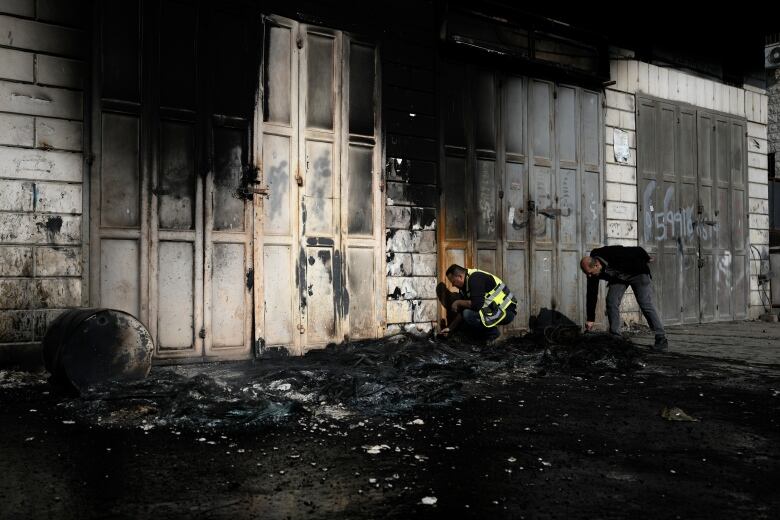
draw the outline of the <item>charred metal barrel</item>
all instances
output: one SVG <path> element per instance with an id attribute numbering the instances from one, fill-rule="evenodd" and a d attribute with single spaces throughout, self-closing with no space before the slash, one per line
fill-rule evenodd
<path id="1" fill-rule="evenodd" d="M 153 344 L 150 334 L 141 322 L 129 314 L 117 309 L 74 309 L 64 312 L 50 325 L 43 342 L 44 359 L 46 368 L 52 375 L 55 381 L 80 391 L 91 385 L 111 380 L 132 380 L 145 378 L 150 371 Z"/>

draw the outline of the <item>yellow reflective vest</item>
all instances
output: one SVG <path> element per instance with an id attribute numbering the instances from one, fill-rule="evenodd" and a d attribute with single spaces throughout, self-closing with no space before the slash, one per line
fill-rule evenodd
<path id="1" fill-rule="evenodd" d="M 496 326 L 506 317 L 507 309 L 513 304 L 517 303 L 512 293 L 501 279 L 491 273 L 476 269 L 467 269 L 467 277 L 477 272 L 485 274 L 493 278 L 496 284 L 492 290 L 488 291 L 485 295 L 483 306 L 479 311 L 480 318 L 483 325 L 488 328 Z M 467 279 L 464 285 L 465 291 L 465 295 L 470 298 Z"/>

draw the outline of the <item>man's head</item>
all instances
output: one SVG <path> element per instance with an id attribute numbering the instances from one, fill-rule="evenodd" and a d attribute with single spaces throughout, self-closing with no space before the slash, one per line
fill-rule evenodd
<path id="1" fill-rule="evenodd" d="M 580 262 L 580 266 L 582 270 L 588 277 L 597 276 L 601 273 L 603 266 L 597 258 L 589 256 L 584 256 Z"/>
<path id="2" fill-rule="evenodd" d="M 462 289 L 465 285 L 465 280 L 467 272 L 464 268 L 456 264 L 452 264 L 446 271 L 446 276 L 452 285 L 458 288 L 458 289 Z"/>

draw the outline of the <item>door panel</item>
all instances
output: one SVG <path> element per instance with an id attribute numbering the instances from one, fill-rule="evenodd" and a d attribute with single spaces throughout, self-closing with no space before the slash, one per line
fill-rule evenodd
<path id="1" fill-rule="evenodd" d="M 108 308 L 121 310 L 135 316 L 140 315 L 140 289 L 139 282 L 140 276 L 138 262 L 140 254 L 140 248 L 137 240 L 103 239 L 101 243 L 100 296 L 101 305 Z"/>
<path id="2" fill-rule="evenodd" d="M 266 343 L 270 345 L 289 345 L 294 343 L 298 333 L 296 328 L 297 322 L 297 313 L 291 312 L 294 307 L 292 288 L 293 283 L 290 266 L 294 264 L 290 245 L 273 245 L 267 244 L 264 248 L 264 279 L 265 298 L 264 302 L 265 320 L 265 326 L 264 335 Z"/>
<path id="3" fill-rule="evenodd" d="M 195 161 L 196 153 L 196 129 L 193 124 L 173 121 L 162 121 L 160 129 L 160 178 L 158 190 L 158 210 L 159 228 L 173 230 L 191 230 L 195 229 L 196 211 L 196 194 L 198 182 L 196 175 Z"/>
<path id="4" fill-rule="evenodd" d="M 245 283 L 247 270 L 246 257 L 247 257 L 245 244 L 225 243 L 216 243 L 213 247 L 213 265 L 211 289 L 211 297 L 212 320 L 211 327 L 214 331 L 211 347 L 214 349 L 230 347 L 230 348 L 243 349 L 245 345 L 245 324 L 248 311 L 244 295 L 247 291 Z"/>
<path id="5" fill-rule="evenodd" d="M 101 226 L 108 227 L 138 228 L 140 224 L 140 123 L 139 118 L 126 115 L 106 113 L 102 119 L 103 136 L 101 190 Z"/>
<path id="6" fill-rule="evenodd" d="M 195 341 L 194 327 L 195 319 L 195 264 L 194 260 L 195 252 L 192 242 L 169 242 L 161 241 L 158 248 L 159 256 L 158 288 L 159 294 L 158 329 L 158 348 L 179 350 L 186 349 L 192 349 Z"/>
<path id="7" fill-rule="evenodd" d="M 347 285 L 349 313 L 349 332 L 350 338 L 360 339 L 374 337 L 376 330 L 375 298 L 377 281 L 375 276 L 376 252 L 373 248 L 350 247 L 347 254 L 348 276 Z"/>

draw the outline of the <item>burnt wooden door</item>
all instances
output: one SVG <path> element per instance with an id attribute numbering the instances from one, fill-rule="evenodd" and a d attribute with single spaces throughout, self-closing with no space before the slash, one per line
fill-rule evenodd
<path id="1" fill-rule="evenodd" d="M 530 317 L 545 309 L 556 311 L 577 322 L 584 317 L 584 279 L 579 270 L 579 257 L 601 244 L 603 233 L 602 202 L 603 168 L 599 94 L 576 86 L 535 79 L 503 75 L 462 65 L 448 65 L 443 88 L 443 142 L 441 186 L 440 269 L 442 274 L 451 263 L 488 270 L 503 278 L 518 299 L 518 317 L 510 329 L 527 328 Z"/>
<path id="2" fill-rule="evenodd" d="M 230 4 L 208 6 L 186 1 L 128 2 L 97 5 L 98 53 L 93 125 L 94 130 L 91 205 L 91 301 L 96 305 L 124 310 L 142 319 L 155 339 L 155 357 L 232 359 L 250 356 L 252 313 L 252 261 L 253 197 L 244 192 L 246 177 L 253 159 L 250 147 L 257 65 L 252 58 L 257 42 L 257 27 L 245 11 Z"/>
<path id="3" fill-rule="evenodd" d="M 263 202 L 262 307 L 257 333 L 266 347 L 282 346 L 296 353 L 346 339 L 370 338 L 381 334 L 383 303 L 381 209 L 379 168 L 378 57 L 375 45 L 354 35 L 274 17 L 268 20 L 264 77 L 265 94 L 262 133 L 262 175 L 271 195 Z"/>

